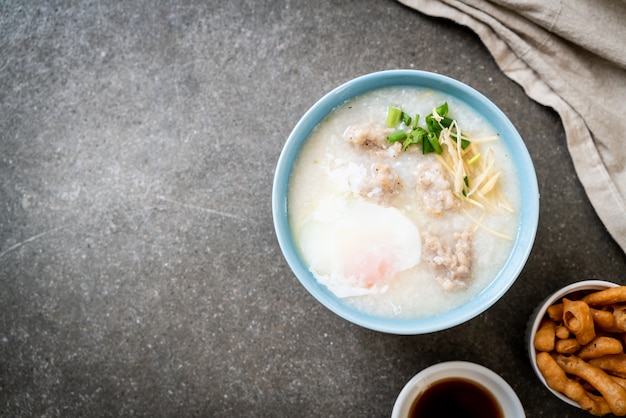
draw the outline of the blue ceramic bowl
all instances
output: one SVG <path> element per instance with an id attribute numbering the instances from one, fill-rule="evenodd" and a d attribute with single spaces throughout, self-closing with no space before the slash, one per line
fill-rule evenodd
<path id="1" fill-rule="evenodd" d="M 278 241 L 284 256 L 293 272 L 305 288 L 323 305 L 339 316 L 353 323 L 372 330 L 394 334 L 411 335 L 440 331 L 464 323 L 485 311 L 501 298 L 517 279 L 527 260 L 533 245 L 538 224 L 539 204 L 538 186 L 533 164 L 525 144 L 514 126 L 501 110 L 483 95 L 467 85 L 448 77 L 433 73 L 413 70 L 391 70 L 368 74 L 352 80 L 336 88 L 323 97 L 308 110 L 296 125 L 287 140 L 279 158 L 274 179 L 272 200 L 273 218 Z M 509 150 L 519 175 L 522 202 L 520 227 L 510 257 L 497 276 L 484 290 L 461 306 L 439 315 L 416 319 L 391 319 L 366 314 L 347 305 L 324 286 L 320 285 L 304 263 L 293 240 L 288 219 L 287 199 L 290 174 L 298 153 L 312 131 L 333 109 L 347 100 L 373 90 L 393 86 L 410 86 L 426 88 L 439 91 L 465 103 L 480 115 L 497 131 Z"/>

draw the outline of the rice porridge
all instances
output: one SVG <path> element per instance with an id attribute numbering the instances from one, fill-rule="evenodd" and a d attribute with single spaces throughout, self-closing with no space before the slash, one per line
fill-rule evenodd
<path id="1" fill-rule="evenodd" d="M 378 316 L 401 318 L 425 317 L 451 310 L 480 293 L 498 273 L 506 262 L 519 229 L 520 192 L 515 170 L 507 149 L 493 129 L 463 102 L 434 91 L 410 87 L 388 87 L 365 94 L 340 105 L 317 126 L 303 145 L 292 171 L 288 191 L 288 212 L 290 227 L 301 256 L 320 284 L 358 310 Z"/>

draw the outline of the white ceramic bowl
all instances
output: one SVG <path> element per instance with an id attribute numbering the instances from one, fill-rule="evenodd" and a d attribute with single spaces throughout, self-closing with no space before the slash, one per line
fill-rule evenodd
<path id="1" fill-rule="evenodd" d="M 429 387 L 439 381 L 452 378 L 462 378 L 479 384 L 491 393 L 500 405 L 503 415 L 507 418 L 525 418 L 525 411 L 517 395 L 504 379 L 489 369 L 475 363 L 460 361 L 450 361 L 431 366 L 423 370 L 412 378 L 404 387 L 397 398 L 392 411 L 391 418 L 407 418 L 414 400 Z"/>
<path id="2" fill-rule="evenodd" d="M 612 282 L 597 280 L 590 280 L 573 283 L 562 288 L 552 294 L 536 307 L 529 320 L 526 335 L 526 344 L 532 368 L 543 385 L 558 398 L 570 405 L 580 408 L 578 404 L 564 395 L 550 388 L 547 384 L 542 374 L 537 366 L 536 357 L 536 351 L 534 347 L 534 338 L 541 321 L 544 317 L 549 306 L 559 301 L 565 296 L 575 292 L 589 290 L 594 291 L 603 290 L 610 287 L 616 287 L 620 285 Z"/>
<path id="3" fill-rule="evenodd" d="M 323 305 L 348 321 L 373 330 L 397 334 L 421 334 L 450 328 L 469 320 L 482 313 L 500 299 L 516 280 L 526 262 L 534 242 L 538 222 L 539 204 L 538 186 L 533 164 L 523 141 L 516 129 L 500 109 L 484 96 L 472 88 L 456 80 L 437 74 L 412 70 L 394 70 L 374 73 L 356 78 L 334 89 L 311 107 L 299 121 L 288 138 L 281 153 L 275 173 L 272 196 L 273 219 L 278 241 L 284 256 L 295 275 L 306 289 Z M 349 306 L 325 287 L 319 284 L 302 260 L 293 239 L 289 226 L 287 198 L 290 173 L 300 149 L 312 131 L 334 108 L 347 100 L 370 91 L 391 86 L 412 86 L 432 89 L 463 102 L 469 106 L 497 131 L 508 150 L 519 177 L 522 206 L 520 216 L 520 228 L 508 261 L 494 279 L 481 293 L 464 304 L 443 314 L 419 319 L 394 319 L 378 317 L 361 312 Z"/>

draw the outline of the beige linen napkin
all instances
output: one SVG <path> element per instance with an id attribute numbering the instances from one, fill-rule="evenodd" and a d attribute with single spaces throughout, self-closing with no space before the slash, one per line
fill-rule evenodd
<path id="1" fill-rule="evenodd" d="M 603 223 L 622 249 L 626 252 L 626 1 L 622 0 L 490 0 L 398 0 L 424 14 L 450 19 L 473 30 L 486 46 L 503 72 L 510 78 L 522 86 L 529 97 L 546 106 L 552 107 L 560 116 L 564 126 L 569 151 L 579 178 L 591 202 Z"/>

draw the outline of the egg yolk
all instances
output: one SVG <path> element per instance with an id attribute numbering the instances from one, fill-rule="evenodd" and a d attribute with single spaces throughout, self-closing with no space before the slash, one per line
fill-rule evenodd
<path id="1" fill-rule="evenodd" d="M 364 252 L 354 256 L 345 267 L 345 276 L 354 278 L 357 285 L 367 288 L 377 285 L 385 285 L 392 277 L 396 270 L 395 264 L 393 258 L 389 258 L 387 254 L 381 254 L 377 252 Z"/>

